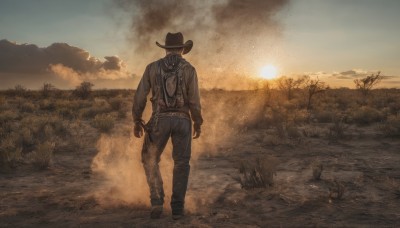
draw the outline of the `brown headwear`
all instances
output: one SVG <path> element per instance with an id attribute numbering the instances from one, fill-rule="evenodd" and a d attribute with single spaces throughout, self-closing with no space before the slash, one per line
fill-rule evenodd
<path id="1" fill-rule="evenodd" d="M 182 33 L 180 32 L 176 33 L 168 33 L 166 36 L 165 41 L 165 45 L 162 45 L 156 41 L 156 44 L 160 47 L 166 49 L 172 49 L 179 48 L 183 48 L 183 53 L 181 54 L 187 54 L 192 49 L 193 45 L 193 41 L 191 40 L 189 40 L 184 43 L 183 42 L 184 39 Z"/>

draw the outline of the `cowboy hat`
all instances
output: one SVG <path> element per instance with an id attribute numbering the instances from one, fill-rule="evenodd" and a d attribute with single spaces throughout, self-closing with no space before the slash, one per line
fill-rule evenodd
<path id="1" fill-rule="evenodd" d="M 192 49 L 193 45 L 193 41 L 191 40 L 189 40 L 184 43 L 183 42 L 184 39 L 182 33 L 178 32 L 179 33 L 168 33 L 166 36 L 165 41 L 165 45 L 163 45 L 156 41 L 156 45 L 162 48 L 167 49 L 183 48 L 183 53 L 181 54 L 187 54 Z"/>

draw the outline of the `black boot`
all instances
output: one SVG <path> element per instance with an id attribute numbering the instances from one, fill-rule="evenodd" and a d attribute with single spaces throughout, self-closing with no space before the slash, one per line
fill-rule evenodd
<path id="1" fill-rule="evenodd" d="M 150 215 L 151 219 L 158 219 L 160 218 L 163 211 L 163 206 L 161 205 L 155 205 L 157 206 L 152 206 L 151 214 Z"/>

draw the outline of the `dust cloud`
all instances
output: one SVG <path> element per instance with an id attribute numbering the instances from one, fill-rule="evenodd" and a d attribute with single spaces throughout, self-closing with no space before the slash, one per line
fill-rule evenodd
<path id="1" fill-rule="evenodd" d="M 258 69 L 279 54 L 279 41 L 282 34 L 282 27 L 276 17 L 277 13 L 288 4 L 289 0 L 250 0 L 246 1 L 236 0 L 216 1 L 218 0 L 198 1 L 191 0 L 185 1 L 174 0 L 170 1 L 154 0 L 115 0 L 113 12 L 120 21 L 129 21 L 131 27 L 127 33 L 127 50 L 131 51 L 126 54 L 130 62 L 134 63 L 134 71 L 140 75 L 147 64 L 163 56 L 163 50 L 155 46 L 155 40 L 163 43 L 166 32 L 182 32 L 187 40 L 194 40 L 194 46 L 191 52 L 185 56 L 198 70 L 201 87 L 206 89 L 217 88 L 241 90 L 239 89 L 247 89 L 249 85 L 242 78 L 258 74 Z"/>
<path id="2" fill-rule="evenodd" d="M 211 158 L 217 155 L 228 155 L 225 146 L 233 140 L 237 140 L 236 135 L 247 128 L 257 126 L 257 121 L 264 112 L 266 98 L 264 92 L 229 92 L 218 90 L 202 92 L 202 102 L 204 123 L 202 127 L 202 134 L 200 138 L 192 141 L 191 173 L 189 179 L 189 187 L 186 199 L 186 210 L 193 213 L 206 210 L 218 196 L 221 189 L 208 188 L 200 191 L 191 189 L 190 185 L 207 186 L 210 177 L 205 179 L 198 178 L 201 171 L 197 168 L 202 158 Z M 99 203 L 105 207 L 125 205 L 142 206 L 150 206 L 150 195 L 141 159 L 141 152 L 143 140 L 134 137 L 132 131 L 133 127 L 132 120 L 117 126 L 111 135 L 102 135 L 97 142 L 98 153 L 94 159 L 92 165 L 93 172 L 101 175 L 105 180 L 99 185 L 94 194 Z M 169 205 L 171 196 L 173 163 L 172 156 L 172 146 L 169 142 L 161 157 L 160 170 L 163 178 L 165 195 L 165 210 L 170 211 Z M 145 120 L 150 119 L 151 108 L 147 105 L 144 115 Z"/>
<path id="3" fill-rule="evenodd" d="M 279 25 L 273 17 L 278 10 L 285 6 L 288 0 L 272 0 L 268 1 L 252 0 L 243 2 L 238 0 L 220 1 L 204 1 L 118 0 L 114 1 L 119 11 L 124 11 L 126 15 L 130 16 L 131 28 L 129 32 L 130 44 L 135 51 L 135 63 L 144 67 L 150 62 L 160 56 L 160 50 L 153 44 L 168 32 L 182 31 L 187 39 L 195 40 L 193 52 L 188 56 L 200 73 L 199 79 L 201 88 L 250 89 L 257 88 L 259 82 L 244 76 L 244 69 L 260 55 L 265 52 L 268 45 L 264 44 L 269 37 L 279 36 Z M 220 154 L 225 154 L 224 145 L 235 138 L 240 131 L 257 124 L 256 120 L 260 118 L 264 113 L 266 99 L 265 93 L 236 91 L 228 92 L 216 89 L 207 91 L 202 91 L 201 98 L 204 122 L 201 137 L 193 142 L 192 148 L 191 171 L 189 182 L 188 196 L 186 200 L 186 211 L 195 212 L 209 206 L 218 195 L 219 189 L 210 188 L 195 192 L 191 192 L 190 183 L 207 186 L 207 180 L 197 178 L 196 172 L 202 172 L 196 168 L 202 157 L 210 157 Z M 141 149 L 143 141 L 132 136 L 133 123 L 129 122 L 111 135 L 104 135 L 100 137 L 97 146 L 99 151 L 92 164 L 93 171 L 102 174 L 106 180 L 98 189 L 95 194 L 98 200 L 105 205 L 118 205 L 123 204 L 149 206 L 149 191 L 141 161 Z M 169 201 L 171 196 L 173 160 L 171 154 L 171 144 L 169 143 L 161 158 L 160 168 L 163 178 L 166 201 L 164 207 L 169 211 Z M 144 116 L 148 121 L 151 111 L 148 104 Z M 277 31 L 271 35 L 266 35 L 272 31 Z M 262 45 L 263 49 L 258 46 Z"/>

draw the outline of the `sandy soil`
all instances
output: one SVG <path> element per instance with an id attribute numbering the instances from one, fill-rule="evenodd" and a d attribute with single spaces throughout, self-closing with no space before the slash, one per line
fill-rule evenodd
<path id="1" fill-rule="evenodd" d="M 289 139 L 279 143 L 271 143 L 269 129 L 252 129 L 239 133 L 216 148 L 210 153 L 203 153 L 193 162 L 188 197 L 191 204 L 195 204 L 195 210 L 189 211 L 183 220 L 173 221 L 167 209 L 160 220 L 149 220 L 149 209 L 147 205 L 123 202 L 106 205 L 101 203 L 93 193 L 107 181 L 101 174 L 92 171 L 92 162 L 98 151 L 94 146 L 81 152 L 62 152 L 56 154 L 53 166 L 49 170 L 38 171 L 26 166 L 20 167 L 14 173 L 0 174 L 0 227 L 22 227 L 29 226 L 52 227 L 213 227 L 340 227 L 395 227 L 400 225 L 400 140 L 377 137 L 372 127 L 360 129 L 348 139 L 337 142 L 331 142 L 322 136 L 317 138 L 300 137 L 299 139 Z M 274 186 L 266 189 L 243 190 L 237 180 L 239 161 L 265 155 L 275 156 L 279 161 Z M 320 181 L 313 180 L 311 166 L 316 162 L 322 163 L 324 168 Z M 335 188 L 334 180 L 345 188 L 342 199 L 329 196 Z M 145 200 L 149 195 L 142 195 Z"/>

